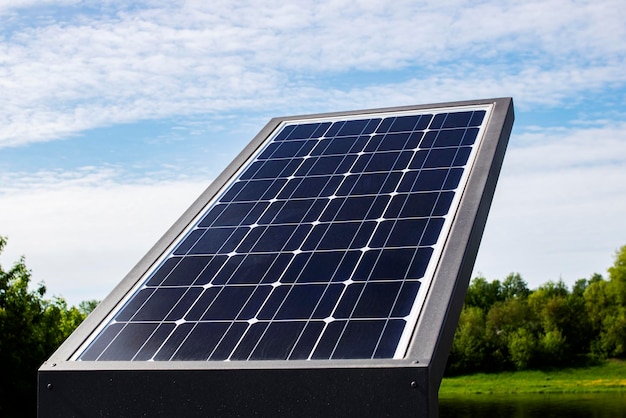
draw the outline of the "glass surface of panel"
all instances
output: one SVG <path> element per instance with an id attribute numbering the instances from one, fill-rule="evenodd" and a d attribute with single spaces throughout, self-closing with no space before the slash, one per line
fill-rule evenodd
<path id="1" fill-rule="evenodd" d="M 334 118 L 328 120 L 283 122 L 265 141 L 186 230 L 78 353 L 75 360 L 166 361 L 208 360 L 214 361 L 402 358 L 452 222 L 490 110 L 487 105 L 462 108 Z"/>

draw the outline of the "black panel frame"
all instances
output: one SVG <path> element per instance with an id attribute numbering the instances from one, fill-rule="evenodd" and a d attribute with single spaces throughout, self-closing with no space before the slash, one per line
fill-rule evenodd
<path id="1" fill-rule="evenodd" d="M 512 98 L 491 99 L 280 118 L 273 118 L 128 274 L 123 280 L 38 371 L 38 413 L 39 417 L 126 416 L 279 416 L 438 417 L 437 394 L 488 214 L 514 119 Z M 216 362 L 104 362 L 74 361 L 72 357 L 188 226 L 275 129 L 283 122 L 295 120 L 406 111 L 457 107 L 475 105 L 494 105 L 455 218 L 404 359 Z"/>

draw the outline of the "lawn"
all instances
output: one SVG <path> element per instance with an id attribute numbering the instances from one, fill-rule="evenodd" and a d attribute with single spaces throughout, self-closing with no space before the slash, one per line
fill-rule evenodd
<path id="1" fill-rule="evenodd" d="M 439 391 L 440 397 L 474 394 L 553 393 L 589 393 L 626 391 L 626 361 L 616 360 L 608 360 L 597 365 L 577 368 L 572 368 L 544 371 L 523 371 L 488 374 L 483 373 L 461 376 L 444 378 Z"/>

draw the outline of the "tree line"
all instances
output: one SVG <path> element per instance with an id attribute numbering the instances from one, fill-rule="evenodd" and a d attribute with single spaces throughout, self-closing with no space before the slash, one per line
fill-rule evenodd
<path id="1" fill-rule="evenodd" d="M 608 269 L 608 279 L 596 273 L 588 279 L 579 279 L 570 290 L 562 281 L 548 282 L 534 290 L 529 290 L 527 284 L 518 273 L 512 273 L 502 281 L 497 280 L 489 281 L 482 277 L 474 278 L 468 289 L 445 372 L 449 375 L 477 372 L 491 372 L 537 368 L 550 368 L 577 365 L 600 359 L 626 357 L 626 245 L 616 252 L 614 265 Z"/>
<path id="2" fill-rule="evenodd" d="M 97 305 L 97 301 L 84 301 L 77 307 L 68 305 L 62 297 L 45 298 L 46 288 L 43 282 L 33 287 L 31 283 L 31 273 L 22 257 L 5 271 L 0 264 L 0 366 L 2 371 L 0 381 L 0 417 L 35 416 L 36 412 L 37 380 L 37 371 L 40 366 L 86 317 L 89 312 Z M 7 242 L 5 237 L 0 236 L 0 255 Z"/>

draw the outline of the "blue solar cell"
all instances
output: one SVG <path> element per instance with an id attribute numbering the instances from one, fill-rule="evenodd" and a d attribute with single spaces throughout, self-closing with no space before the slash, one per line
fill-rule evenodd
<path id="1" fill-rule="evenodd" d="M 257 286 L 254 290 L 250 297 L 245 304 L 238 314 L 237 319 L 242 320 L 249 320 L 254 318 L 259 311 L 270 294 L 272 290 L 272 287 L 268 285 L 269 286 Z"/>
<path id="2" fill-rule="evenodd" d="M 244 256 L 234 273 L 232 277 L 228 280 L 228 284 L 262 283 L 266 282 L 260 272 L 266 272 L 270 270 L 276 261 L 278 255 L 274 254 L 249 254 Z M 239 260 L 241 256 L 237 256 L 237 260 Z M 270 278 L 266 280 L 272 280 Z"/>
<path id="3" fill-rule="evenodd" d="M 435 149 L 431 150 L 426 159 L 424 163 L 423 168 L 432 168 L 449 167 L 453 165 L 453 162 L 457 152 L 457 148 L 446 148 L 442 149 Z"/>
<path id="4" fill-rule="evenodd" d="M 402 173 L 367 173 L 363 174 L 347 176 L 337 191 L 337 196 L 349 196 L 372 195 L 388 193 L 394 192 L 398 183 L 402 177 Z"/>
<path id="5" fill-rule="evenodd" d="M 248 327 L 248 323 L 232 322 L 228 330 L 222 338 L 220 342 L 211 355 L 210 360 L 224 360 L 228 359 L 233 350 L 241 339 Z"/>
<path id="6" fill-rule="evenodd" d="M 376 172 L 396 170 L 401 170 L 405 168 L 413 154 L 410 152 L 386 152 L 372 155 L 363 170 L 365 172 Z"/>
<path id="7" fill-rule="evenodd" d="M 342 333 L 346 321 L 334 321 L 324 326 L 320 331 L 320 335 L 318 335 L 319 341 L 317 341 L 317 345 L 310 356 L 313 359 L 327 359 L 331 358 L 335 346 Z"/>
<path id="8" fill-rule="evenodd" d="M 308 321 L 298 338 L 288 358 L 291 360 L 308 359 L 319 337 L 323 332 L 325 324 L 321 321 Z"/>
<path id="9" fill-rule="evenodd" d="M 206 267 L 200 274 L 197 279 L 194 283 L 194 285 L 205 285 L 211 282 L 221 270 L 228 259 L 228 257 L 223 255 L 219 255 L 213 257 Z"/>
<path id="10" fill-rule="evenodd" d="M 351 137 L 333 138 L 320 141 L 318 146 L 312 151 L 310 155 L 340 155 L 342 156 L 348 153 L 356 153 L 362 150 L 359 149 L 355 150 L 355 143 L 356 137 L 350 136 Z"/>
<path id="11" fill-rule="evenodd" d="M 319 219 L 323 222 L 330 221 L 368 220 L 380 218 L 390 199 L 390 196 L 382 196 L 359 196 L 333 199 L 326 207 L 326 209 Z"/>
<path id="12" fill-rule="evenodd" d="M 289 182 L 290 183 L 278 196 L 278 198 L 299 198 L 322 197 L 327 197 L 333 195 L 336 189 L 341 183 L 343 176 L 317 176 L 313 177 L 300 178 Z M 291 192 L 292 186 L 294 190 Z"/>
<path id="13" fill-rule="evenodd" d="M 154 289 L 138 310 L 134 313 L 130 319 L 134 321 L 160 321 L 167 317 L 168 314 L 177 302 L 183 295 L 185 290 L 184 288 L 183 288 L 165 288 Z M 151 289 L 146 291 L 147 292 L 153 289 Z"/>
<path id="14" fill-rule="evenodd" d="M 387 321 L 378 342 L 373 358 L 389 358 L 393 357 L 398 344 L 405 327 L 405 320 L 393 319 Z"/>
<path id="15" fill-rule="evenodd" d="M 146 361 L 150 360 L 168 337 L 174 330 L 176 326 L 174 323 L 163 323 L 158 326 L 149 337 L 145 343 L 134 357 L 133 360 L 138 361 Z"/>
<path id="16" fill-rule="evenodd" d="M 165 318 L 166 321 L 177 321 L 183 319 L 185 315 L 195 302 L 201 294 L 203 289 L 199 287 L 189 287 L 173 308 L 170 311 Z"/>
<path id="17" fill-rule="evenodd" d="M 327 285 L 322 298 L 318 302 L 311 316 L 311 320 L 320 319 L 324 320 L 330 317 L 336 307 L 338 301 L 342 296 L 345 286 L 342 284 L 337 284 L 336 283 Z"/>
<path id="18" fill-rule="evenodd" d="M 348 287 L 334 315 L 337 319 L 352 318 L 388 318 L 392 310 L 400 289 L 402 285 L 402 281 L 393 281 L 389 282 L 380 282 L 356 283 Z"/>
<path id="19" fill-rule="evenodd" d="M 428 128 L 429 128 L 433 115 L 427 114 L 422 114 L 415 128 L 415 130 L 424 130 Z"/>
<path id="20" fill-rule="evenodd" d="M 438 130 L 433 130 L 426 132 L 423 136 L 421 141 L 419 145 L 420 148 L 424 149 L 432 147 L 437 136 L 438 136 L 439 132 Z"/>
<path id="21" fill-rule="evenodd" d="M 236 201 L 240 202 L 245 201 L 257 201 L 261 199 L 271 199 L 275 194 L 286 182 L 286 180 L 270 180 L 243 181 L 237 182 L 236 181 L 220 200 L 222 202 Z"/>
<path id="22" fill-rule="evenodd" d="M 331 324 L 340 327 L 340 337 L 331 356 L 332 359 L 368 358 L 372 357 L 383 329 L 386 321 L 382 320 L 365 320 L 361 321 L 337 321 Z"/>
<path id="23" fill-rule="evenodd" d="M 403 282 L 402 287 L 398 293 L 391 313 L 389 316 L 392 318 L 402 318 L 409 315 L 421 284 L 419 281 L 407 281 L 409 280 Z"/>
<path id="24" fill-rule="evenodd" d="M 228 323 L 224 322 L 213 322 L 205 323 L 199 323 L 189 332 L 177 351 L 172 354 L 175 360 L 207 360 L 220 341 L 221 336 L 228 330 Z"/>
<path id="25" fill-rule="evenodd" d="M 445 216 L 448 212 L 450 206 L 454 197 L 454 192 L 431 192 L 427 193 L 402 194 L 395 197 L 388 207 L 384 217 L 391 218 L 411 218 L 418 217 Z"/>
<path id="26" fill-rule="evenodd" d="M 306 240 L 302 245 L 302 250 L 328 250 L 352 248 L 360 248 L 366 245 L 369 235 L 374 228 L 374 222 L 361 224 L 360 222 L 351 222 L 347 223 L 327 224 L 320 224 L 315 226 Z"/>
<path id="27" fill-rule="evenodd" d="M 326 282 L 330 281 L 341 262 L 346 252 L 340 251 L 327 251 L 329 252 L 309 253 L 304 253 L 295 257 L 305 260 L 306 264 L 302 265 L 298 265 L 298 269 L 294 271 L 290 278 L 300 283 L 307 282 Z"/>
<path id="28" fill-rule="evenodd" d="M 211 257 L 187 257 L 180 259 L 178 257 L 174 260 L 181 260 L 174 269 L 161 284 L 164 286 L 184 286 L 192 284 L 198 276 L 211 260 Z"/>
<path id="29" fill-rule="evenodd" d="M 342 125 L 337 134 L 337 136 L 346 136 L 364 134 L 368 134 L 373 132 L 379 121 L 378 119 L 368 119 L 364 120 L 357 120 L 347 121 Z"/>
<path id="30" fill-rule="evenodd" d="M 177 257 L 171 257 L 164 262 L 157 271 L 154 272 L 147 282 L 147 285 L 152 286 L 160 284 L 171 272 L 176 266 L 180 262 L 181 258 Z"/>
<path id="31" fill-rule="evenodd" d="M 258 342 L 253 352 L 250 356 L 250 360 L 283 360 L 287 358 L 293 347 L 305 324 L 304 322 L 290 322 L 284 323 L 278 322 L 276 323 L 271 323 L 267 328 L 264 334 Z"/>
<path id="32" fill-rule="evenodd" d="M 199 321 L 204 313 L 211 305 L 217 296 L 221 288 L 220 286 L 213 286 L 203 290 L 193 306 L 186 312 L 183 318 L 186 321 Z"/>
<path id="33" fill-rule="evenodd" d="M 174 329 L 166 338 L 162 343 L 162 344 L 152 355 L 151 359 L 161 361 L 170 360 L 185 340 L 189 333 L 194 328 L 194 324 L 182 324 L 174 327 Z M 183 358 L 179 357 L 175 359 L 191 360 L 193 358 Z"/>
<path id="34" fill-rule="evenodd" d="M 469 126 L 473 126 L 473 127 L 481 125 L 484 119 L 484 117 L 486 113 L 486 111 L 482 110 L 478 110 L 473 112 L 473 115 L 470 121 Z"/>
<path id="35" fill-rule="evenodd" d="M 459 146 L 463 138 L 466 131 L 465 129 L 451 129 L 449 130 L 444 130 L 440 131 L 436 138 L 433 147 L 452 147 Z"/>
<path id="36" fill-rule="evenodd" d="M 476 128 L 470 128 L 466 130 L 465 129 L 465 134 L 462 140 L 461 145 L 473 145 L 477 137 L 479 130 Z"/>
<path id="37" fill-rule="evenodd" d="M 385 358 L 394 356 L 428 268 L 454 202 L 456 191 L 471 154 L 486 113 L 480 109 L 429 114 L 414 114 L 305 123 L 287 123 L 259 149 L 257 153 L 206 209 L 203 215 L 130 298 L 81 355 L 80 360 L 231 360 Z"/>
<path id="38" fill-rule="evenodd" d="M 441 129 L 442 126 L 447 116 L 447 114 L 445 113 L 441 113 L 434 116 L 429 126 L 429 129 Z"/>
<path id="39" fill-rule="evenodd" d="M 443 190 L 453 190 L 457 188 L 464 170 L 460 168 L 451 168 L 447 176 L 443 186 Z"/>
<path id="40" fill-rule="evenodd" d="M 243 203 L 234 203 L 226 205 L 219 205 L 215 206 L 224 208 L 213 222 L 206 216 L 199 225 L 199 227 L 217 226 L 236 226 L 244 224 L 250 224 L 255 223 L 262 214 L 266 211 L 269 204 L 268 202 L 247 202 Z"/>
<path id="41" fill-rule="evenodd" d="M 469 147 L 462 147 L 458 149 L 453 162 L 452 165 L 455 166 L 464 166 L 467 162 L 471 153 L 471 148 Z"/>
<path id="42" fill-rule="evenodd" d="M 309 154 L 317 144 L 319 142 L 315 140 L 300 140 L 298 141 L 293 141 L 278 143 L 272 143 L 258 158 L 259 160 L 284 158 L 301 157 Z"/>
<path id="43" fill-rule="evenodd" d="M 271 317 L 266 319 L 283 320 L 301 319 L 307 320 L 313 317 L 324 318 L 330 315 L 335 304 L 339 296 L 337 292 L 327 291 L 327 285 L 323 284 L 307 284 L 305 285 L 295 285 L 290 287 L 277 312 L 273 313 Z M 335 287 L 341 287 L 341 285 L 332 285 Z M 320 310 L 320 305 L 325 308 Z"/>
<path id="44" fill-rule="evenodd" d="M 355 155 L 349 155 L 345 156 L 323 156 L 316 158 L 312 158 L 308 160 L 296 171 L 296 175 L 306 175 L 313 176 L 317 175 L 340 174 L 347 172 L 357 158 Z"/>
<path id="45" fill-rule="evenodd" d="M 158 325 L 157 323 L 149 323 L 133 322 L 124 326 L 116 337 L 106 348 L 98 358 L 99 361 L 115 360 L 122 358 L 132 359 L 141 348 L 149 337 L 153 334 Z"/>
<path id="46" fill-rule="evenodd" d="M 448 113 L 442 127 L 444 128 L 448 128 L 467 127 L 471 119 L 473 112 L 471 111 L 464 112 L 460 112 Z"/>
<path id="47" fill-rule="evenodd" d="M 188 254 L 207 254 L 228 253 L 234 250 L 239 242 L 245 237 L 249 229 L 244 227 L 240 228 L 223 228 L 211 228 L 207 229 L 200 239 L 197 241 L 189 251 Z"/>
<path id="48" fill-rule="evenodd" d="M 177 247 L 174 251 L 174 255 L 185 255 L 196 243 L 203 235 L 206 231 L 203 229 L 197 229 L 190 232 L 182 241 Z M 161 272 L 157 272 L 156 276 L 161 276 Z M 149 280 L 152 282 L 152 279 Z"/>
<path id="49" fill-rule="evenodd" d="M 234 271 L 236 271 L 245 257 L 245 255 L 236 255 L 232 256 L 220 256 L 216 267 L 221 263 L 219 267 L 212 280 L 211 280 L 206 284 L 213 285 L 220 285 L 227 284 L 230 280 Z"/>
<path id="50" fill-rule="evenodd" d="M 388 131 L 389 132 L 409 132 L 413 131 L 416 125 L 420 118 L 420 115 L 413 115 L 409 116 L 404 116 L 395 118 Z"/>
<path id="51" fill-rule="evenodd" d="M 321 137 L 330 125 L 330 123 L 312 123 L 310 124 L 304 124 L 296 125 L 294 129 L 290 131 L 285 138 L 287 140 L 317 138 Z"/>
<path id="52" fill-rule="evenodd" d="M 273 209 L 268 214 L 267 211 L 258 223 L 268 223 L 279 224 L 288 223 L 294 223 L 311 222 L 317 219 L 320 213 L 323 209 L 320 204 L 315 204 L 320 201 L 316 199 L 296 199 L 288 201 L 278 202 L 272 205 Z"/>
<path id="53" fill-rule="evenodd" d="M 267 329 L 268 323 L 264 322 L 260 322 L 251 325 L 243 337 L 234 351 L 231 357 L 232 360 L 247 360 L 252 352 L 255 348 Z"/>

